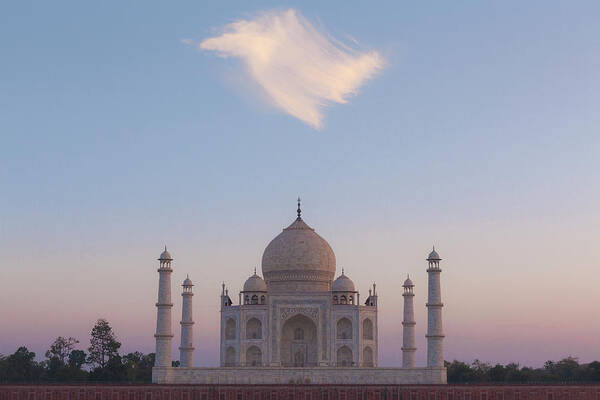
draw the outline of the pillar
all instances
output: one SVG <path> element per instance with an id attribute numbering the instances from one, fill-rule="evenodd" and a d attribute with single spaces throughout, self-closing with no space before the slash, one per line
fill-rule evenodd
<path id="1" fill-rule="evenodd" d="M 402 326 L 403 328 L 402 363 L 403 368 L 416 368 L 416 357 L 415 326 L 416 324 L 414 316 L 414 285 L 408 276 L 403 285 L 404 291 L 403 295 L 404 301 L 404 310 Z"/>
<path id="2" fill-rule="evenodd" d="M 193 367 L 193 353 L 194 349 L 193 344 L 193 325 L 192 300 L 193 294 L 192 289 L 193 285 L 188 276 L 183 282 L 182 301 L 182 318 L 180 323 L 181 325 L 181 340 L 179 349 L 180 351 L 180 367 Z"/>
<path id="3" fill-rule="evenodd" d="M 171 319 L 171 310 L 173 306 L 171 299 L 171 276 L 172 270 L 171 266 L 172 258 L 166 247 L 159 259 L 159 266 L 158 270 L 159 276 L 158 299 L 156 304 L 157 310 L 157 325 L 156 332 L 154 336 L 156 341 L 155 362 L 155 366 L 160 367 L 171 367 L 172 363 L 172 352 L 171 341 L 173 337 Z"/>
<path id="4" fill-rule="evenodd" d="M 426 337 L 427 339 L 427 366 L 430 368 L 440 368 L 444 366 L 443 342 L 444 336 L 442 322 L 442 312 L 443 304 L 441 300 L 441 291 L 440 278 L 441 270 L 439 265 L 441 260 L 434 247 L 427 260 L 428 262 L 428 301 L 426 305 L 428 313 L 428 324 Z"/>

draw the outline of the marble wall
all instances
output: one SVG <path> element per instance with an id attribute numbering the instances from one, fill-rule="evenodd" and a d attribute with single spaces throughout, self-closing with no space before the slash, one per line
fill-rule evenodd
<path id="1" fill-rule="evenodd" d="M 354 368 L 332 367 L 306 368 L 288 368 L 274 367 L 252 368 L 172 368 L 154 367 L 153 372 L 153 383 L 186 384 L 287 384 L 291 383 L 304 384 L 446 384 L 446 368 L 416 368 L 412 369 L 392 368 Z"/>

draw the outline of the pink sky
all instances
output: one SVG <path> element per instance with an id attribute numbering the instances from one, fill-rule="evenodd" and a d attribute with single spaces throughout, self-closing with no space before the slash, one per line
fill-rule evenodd
<path id="1" fill-rule="evenodd" d="M 415 283 L 418 359 L 421 365 L 425 363 L 426 295 L 426 257 L 431 242 L 435 242 L 442 258 L 442 276 L 445 334 L 445 359 L 470 361 L 476 358 L 485 361 L 540 366 L 546 360 L 574 356 L 585 362 L 600 359 L 600 320 L 598 312 L 599 255 L 594 250 L 594 234 L 579 232 L 578 221 L 522 221 L 518 223 L 488 222 L 417 224 L 409 220 L 401 228 L 377 219 L 359 218 L 334 227 L 325 215 L 307 215 L 306 221 L 329 241 L 336 253 L 339 272 L 342 265 L 365 297 L 372 281 L 377 281 L 380 298 L 379 323 L 380 365 L 399 365 L 401 357 L 402 282 L 408 272 Z M 94 320 L 101 317 L 109 320 L 123 344 L 122 351 L 153 352 L 157 286 L 156 259 L 165 235 L 173 236 L 168 245 L 175 259 L 173 277 L 175 350 L 179 343 L 180 285 L 188 272 L 194 282 L 195 360 L 197 365 L 218 365 L 219 305 L 220 281 L 225 280 L 236 302 L 238 290 L 260 260 L 264 247 L 294 216 L 276 216 L 262 226 L 247 220 L 241 228 L 229 219 L 202 227 L 197 233 L 176 231 L 166 233 L 140 232 L 138 236 L 127 237 L 122 233 L 100 241 L 95 238 L 56 237 L 39 242 L 27 252 L 24 243 L 14 242 L 14 251 L 6 256 L 0 284 L 1 315 L 0 352 L 7 355 L 23 344 L 41 356 L 57 335 L 77 337 L 84 349 Z"/>

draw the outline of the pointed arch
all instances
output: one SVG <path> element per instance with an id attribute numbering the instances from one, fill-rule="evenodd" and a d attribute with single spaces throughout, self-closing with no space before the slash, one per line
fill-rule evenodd
<path id="1" fill-rule="evenodd" d="M 363 365 L 366 367 L 372 367 L 374 366 L 374 362 L 373 351 L 371 347 L 367 346 L 366 346 L 363 351 Z"/>
<path id="2" fill-rule="evenodd" d="M 363 320 L 362 328 L 363 332 L 363 339 L 368 340 L 373 340 L 374 335 L 373 332 L 373 324 L 371 320 L 372 319 L 367 318 Z"/>
<path id="3" fill-rule="evenodd" d="M 341 346 L 337 351 L 337 361 L 336 365 L 339 367 L 343 367 L 352 366 L 353 362 L 352 357 L 352 353 L 351 349 L 347 346 Z"/>
<path id="4" fill-rule="evenodd" d="M 262 339 L 262 323 L 259 319 L 255 318 L 250 318 L 246 323 L 246 339 Z"/>
<path id="5" fill-rule="evenodd" d="M 352 339 L 353 335 L 352 334 L 352 323 L 348 318 L 344 317 L 344 318 L 339 319 L 336 325 L 336 338 L 339 339 Z"/>
<path id="6" fill-rule="evenodd" d="M 249 366 L 261 366 L 262 364 L 262 352 L 260 348 L 256 346 L 252 346 L 247 349 L 246 354 L 246 365 Z"/>
<path id="7" fill-rule="evenodd" d="M 304 367 L 316 365 L 318 361 L 317 344 L 318 346 L 317 335 L 317 328 L 314 321 L 302 314 L 298 314 L 286 320 L 281 329 L 280 344 L 280 351 L 282 366 L 287 366 Z"/>
<path id="8" fill-rule="evenodd" d="M 228 340 L 232 340 L 236 339 L 236 321 L 232 318 L 228 318 L 225 325 L 225 339 Z"/>
<path id="9" fill-rule="evenodd" d="M 235 366 L 236 364 L 236 351 L 234 347 L 228 347 L 226 351 L 225 360 L 225 366 Z"/>

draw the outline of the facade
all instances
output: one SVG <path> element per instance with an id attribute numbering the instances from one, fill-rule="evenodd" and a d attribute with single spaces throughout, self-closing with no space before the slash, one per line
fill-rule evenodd
<path id="1" fill-rule="evenodd" d="M 428 347 L 428 367 L 417 368 L 415 364 L 413 286 L 409 278 L 404 284 L 405 308 L 404 318 L 403 363 L 402 368 L 378 368 L 377 293 L 374 283 L 362 302 L 353 282 L 343 269 L 337 279 L 335 254 L 328 243 L 303 221 L 298 201 L 297 218 L 268 244 L 262 256 L 262 278 L 256 272 L 246 280 L 235 304 L 229 295 L 229 291 L 223 283 L 220 299 L 221 325 L 220 352 L 220 368 L 193 368 L 193 355 L 192 284 L 188 277 L 183 285 L 183 311 L 181 327 L 180 367 L 171 367 L 170 290 L 171 256 L 165 248 L 159 259 L 159 300 L 157 304 L 156 365 L 153 371 L 153 383 L 221 383 L 268 384 L 296 382 L 307 383 L 358 383 L 373 384 L 446 383 L 446 371 L 443 365 L 442 326 L 439 256 L 434 249 L 429 256 Z"/>

